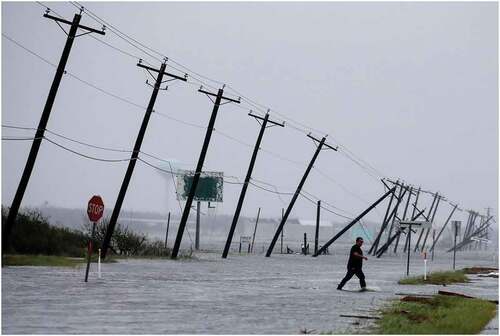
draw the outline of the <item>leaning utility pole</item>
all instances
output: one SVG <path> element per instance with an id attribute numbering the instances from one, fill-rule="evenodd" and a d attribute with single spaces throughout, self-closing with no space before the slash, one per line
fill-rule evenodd
<path id="1" fill-rule="evenodd" d="M 224 250 L 223 251 L 222 258 L 227 258 L 230 247 L 235 229 L 239 218 L 240 213 L 245 197 L 257 156 L 263 136 L 263 135 L 268 123 L 272 124 L 272 126 L 279 126 L 284 127 L 284 123 L 279 123 L 269 120 L 269 109 L 264 118 L 253 114 L 250 111 L 249 115 L 255 118 L 257 121 L 262 120 L 260 131 L 255 145 L 248 169 L 242 188 L 238 201 L 237 205 L 230 229 L 228 235 Z"/>
<path id="2" fill-rule="evenodd" d="M 165 82 L 162 81 L 164 75 L 178 80 L 187 81 L 187 75 L 182 77 L 165 72 L 166 66 L 166 59 L 161 65 L 159 70 L 142 64 L 142 60 L 139 60 L 137 66 L 147 70 L 148 72 L 152 76 L 151 72 L 156 72 L 157 75 L 152 94 L 138 134 L 130 160 L 113 210 L 102 245 L 102 258 L 105 258 L 110 244 L 111 240 L 121 209 L 128 187 L 130 181 L 137 161 L 148 124 L 161 84 Z"/>
<path id="3" fill-rule="evenodd" d="M 392 193 L 386 211 L 381 227 L 380 231 L 384 231 L 382 230 L 385 229 L 385 224 L 387 220 L 391 207 L 393 200 L 395 197 L 395 193 Z M 376 245 L 372 243 L 372 245 L 369 251 L 368 252 L 370 255 L 375 248 L 375 251 L 378 246 L 378 240 L 376 239 L 375 241 L 377 242 L 377 246 L 374 246 Z M 386 184 L 382 178 L 382 183 L 384 184 L 387 189 L 389 189 L 389 188 Z"/>
<path id="4" fill-rule="evenodd" d="M 402 220 L 406 220 L 406 216 L 410 200 L 413 194 L 413 187 L 410 187 L 408 198 L 406 203 L 402 218 Z M 398 244 L 399 246 L 400 235 L 398 235 L 396 239 L 395 247 L 393 252 L 395 253 L 397 252 Z"/>
<path id="5" fill-rule="evenodd" d="M 51 10 L 47 10 L 43 16 L 54 21 L 58 24 L 63 23 L 71 26 L 67 37 L 66 42 L 45 104 L 38 126 L 21 179 L 9 211 L 5 227 L 2 233 L 3 248 L 7 250 L 10 240 L 10 235 L 15 224 L 18 212 L 31 175 L 50 115 L 62 77 L 65 73 L 65 69 L 73 43 L 76 37 L 84 34 L 93 33 L 104 35 L 104 29 L 101 31 L 85 26 L 79 24 L 81 19 L 81 14 L 75 14 L 72 22 L 64 19 L 58 18 L 48 14 Z M 76 36 L 78 28 L 88 31 L 87 32 Z"/>
<path id="6" fill-rule="evenodd" d="M 430 249 L 431 252 L 434 252 L 435 246 L 441 235 L 445 229 L 448 223 L 449 222 L 458 206 L 458 204 L 457 204 L 455 205 L 454 205 L 452 210 L 449 216 L 443 226 L 439 232 L 437 236 L 433 241 L 433 244 Z"/>
<path id="7" fill-rule="evenodd" d="M 415 203 L 412 204 L 413 208 L 411 217 L 412 219 L 415 215 L 415 212 L 417 208 L 418 204 L 419 194 L 420 196 L 421 187 L 419 187 L 417 191 L 416 196 Z M 410 237 L 411 239 L 411 234 L 408 234 L 406 237 L 405 244 L 403 252 L 406 253 L 408 247 L 410 242 L 409 241 Z"/>
<path id="8" fill-rule="evenodd" d="M 431 223 L 434 223 L 435 216 L 441 199 L 444 199 L 444 197 L 440 195 L 438 195 L 438 197 L 436 205 L 431 219 Z M 429 228 L 426 233 L 424 240 L 422 244 L 421 251 L 425 251 L 427 239 L 429 235 L 431 229 Z"/>
<path id="9" fill-rule="evenodd" d="M 438 196 L 437 192 L 435 195 L 434 193 L 433 201 L 430 208 L 426 218 L 429 219 L 432 213 L 436 200 Z M 425 229 L 421 229 L 421 231 L 419 237 L 415 246 L 414 251 L 415 252 L 418 250 L 421 239 L 423 235 Z"/>
<path id="10" fill-rule="evenodd" d="M 323 252 L 334 242 L 339 238 L 348 230 L 353 226 L 361 219 L 381 202 L 390 194 L 395 192 L 396 188 L 396 186 L 387 191 L 386 193 L 354 219 L 325 244 L 318 250 L 319 251 L 312 256 L 315 257 L 319 255 Z"/>
<path id="11" fill-rule="evenodd" d="M 332 150 L 337 151 L 338 149 L 331 146 L 325 143 L 326 139 L 326 135 L 320 140 L 315 138 L 309 133 L 307 136 L 312 139 L 315 143 L 318 142 L 317 148 L 297 188 L 283 217 L 280 224 L 277 229 L 270 245 L 266 253 L 266 257 L 270 257 L 280 233 L 281 233 L 289 215 L 291 212 L 295 202 L 298 197 L 311 169 L 312 168 L 317 157 L 322 149 L 323 145 Z"/>
<path id="12" fill-rule="evenodd" d="M 189 192 L 179 226 L 171 257 L 173 259 L 177 258 L 184 231 L 189 215 L 191 207 L 202 171 L 203 166 L 214 127 L 219 107 L 229 102 L 240 103 L 240 99 L 237 100 L 223 96 L 224 85 L 221 89 L 219 89 L 217 94 L 204 90 L 202 86 L 198 91 L 207 95 L 207 96 L 214 104 L 210 120 L 207 129 L 204 141 L 196 168 L 189 191 Z M 210 97 L 216 97 L 215 101 Z M 225 99 L 225 103 L 221 101 Z"/>

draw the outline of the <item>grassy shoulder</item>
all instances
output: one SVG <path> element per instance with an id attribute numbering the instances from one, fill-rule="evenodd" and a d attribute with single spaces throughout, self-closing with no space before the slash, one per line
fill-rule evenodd
<path id="1" fill-rule="evenodd" d="M 391 306 L 382 311 L 382 318 L 377 321 L 372 333 L 379 334 L 476 334 L 480 332 L 496 314 L 496 305 L 490 302 L 479 299 L 470 299 L 458 297 L 450 297 L 438 295 L 432 298 L 422 300 L 422 302 L 408 302 L 398 301 L 393 302 Z"/>
<path id="2" fill-rule="evenodd" d="M 463 270 L 459 270 L 457 271 L 448 271 L 434 272 L 427 275 L 427 279 L 425 281 L 423 276 L 420 276 L 405 278 L 398 281 L 398 284 L 405 285 L 415 285 L 432 284 L 439 285 L 457 283 L 464 283 L 470 281 Z"/>
<path id="3" fill-rule="evenodd" d="M 34 255 L 2 255 L 2 266 L 44 266 L 67 267 L 75 267 L 86 262 L 84 258 L 76 258 L 60 256 Z"/>
<path id="4" fill-rule="evenodd" d="M 76 267 L 86 263 L 86 258 L 46 255 L 28 255 L 12 254 L 2 255 L 2 267 L 9 266 L 42 266 L 65 267 Z M 118 261 L 114 258 L 107 258 L 106 260 L 102 260 L 103 263 L 113 263 Z M 93 264 L 97 262 L 97 256 L 93 255 L 91 259 Z"/>

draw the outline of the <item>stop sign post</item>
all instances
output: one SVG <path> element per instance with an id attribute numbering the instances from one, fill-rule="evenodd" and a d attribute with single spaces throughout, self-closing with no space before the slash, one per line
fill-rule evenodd
<path id="1" fill-rule="evenodd" d="M 86 271 L 85 278 L 85 282 L 87 282 L 91 259 L 92 249 L 92 244 L 94 237 L 96 224 L 101 218 L 103 214 L 104 208 L 104 204 L 100 196 L 95 195 L 88 201 L 87 213 L 91 222 L 93 222 L 92 231 L 88 246 L 88 255 Z"/>

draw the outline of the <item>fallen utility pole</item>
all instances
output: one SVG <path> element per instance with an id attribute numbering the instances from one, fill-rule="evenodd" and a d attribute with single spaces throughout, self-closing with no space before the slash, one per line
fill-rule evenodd
<path id="1" fill-rule="evenodd" d="M 270 257 L 275 245 L 278 238 L 283 229 L 288 217 L 292 210 L 295 202 L 300 194 L 302 188 L 307 178 L 309 173 L 313 166 L 320 152 L 324 146 L 335 151 L 339 149 L 326 144 L 326 135 L 320 140 L 315 138 L 309 133 L 307 136 L 312 139 L 315 143 L 318 142 L 317 148 L 298 186 L 282 219 L 280 224 L 277 229 L 269 247 L 266 253 L 266 257 Z"/>
<path id="2" fill-rule="evenodd" d="M 394 187 L 389 190 L 381 197 L 374 203 L 364 211 L 357 217 L 354 219 L 347 225 L 338 233 L 319 249 L 318 252 L 313 255 L 313 257 L 315 257 L 319 255 L 323 252 L 334 242 L 361 219 L 381 202 L 390 194 L 394 193 L 396 189 L 396 187 Z"/>
<path id="3" fill-rule="evenodd" d="M 429 210 L 428 215 L 427 213 L 427 218 L 430 218 L 431 215 L 434 208 L 434 207 L 438 194 L 434 194 L 433 201 Z M 418 250 L 421 239 L 423 235 L 425 229 L 421 229 L 421 231 L 419 237 L 415 246 L 414 251 L 415 252 Z"/>
<path id="4" fill-rule="evenodd" d="M 431 245 L 430 251 L 434 251 L 435 246 L 437 242 L 441 236 L 447 225 L 454 213 L 458 206 L 458 203 L 456 206 L 455 204 L 449 216 L 441 229 L 438 234 L 434 241 L 432 247 Z"/>
<path id="5" fill-rule="evenodd" d="M 195 172 L 186 202 L 179 226 L 171 257 L 173 259 L 177 258 L 184 231 L 189 215 L 202 170 L 204 162 L 216 120 L 218 110 L 220 106 L 231 102 L 240 103 L 240 99 L 237 100 L 223 96 L 223 90 L 225 86 L 223 88 L 219 89 L 217 94 L 204 90 L 202 86 L 198 91 L 207 95 L 207 96 L 214 104 L 210 120 L 207 129 L 204 141 Z M 214 102 L 211 97 L 216 97 Z M 225 103 L 221 101 L 225 99 Z"/>
<path id="6" fill-rule="evenodd" d="M 259 206 L 258 211 L 258 212 L 255 224 L 254 229 L 252 240 L 251 247 L 251 253 L 253 253 L 253 250 L 254 244 L 257 228 L 258 223 L 261 209 Z"/>
<path id="7" fill-rule="evenodd" d="M 69 30 L 64 48 L 44 107 L 30 150 L 27 161 L 7 217 L 7 220 L 2 235 L 3 248 L 7 249 L 9 245 L 11 233 L 16 222 L 17 215 L 31 176 L 39 150 L 56 96 L 61 82 L 74 40 L 79 36 L 90 33 L 95 33 L 104 35 L 104 29 L 101 31 L 85 26 L 79 24 L 81 19 L 81 14 L 75 14 L 72 22 L 64 19 L 58 18 L 48 14 L 51 10 L 47 10 L 43 16 L 54 21 L 60 26 L 60 22 L 71 26 Z M 76 36 L 78 28 L 88 31 L 85 33 Z"/>
<path id="8" fill-rule="evenodd" d="M 152 76 L 151 72 L 156 72 L 157 75 L 151 96 L 138 134 L 136 140 L 122 184 L 110 219 L 102 245 L 102 258 L 105 259 L 117 221 L 119 216 L 124 199 L 139 155 L 150 117 L 153 111 L 157 96 L 163 82 L 163 78 L 165 75 L 175 80 L 187 81 L 187 75 L 182 77 L 169 73 L 165 72 L 166 66 L 166 59 L 161 65 L 160 69 L 153 68 L 142 64 L 142 60 L 138 61 L 137 66 L 147 70 Z"/>
<path id="9" fill-rule="evenodd" d="M 240 194 L 235 212 L 223 252 L 222 258 L 227 258 L 231 243 L 245 197 L 257 156 L 264 133 L 268 123 L 273 126 L 277 126 L 284 127 L 284 123 L 279 123 L 269 120 L 269 109 L 264 118 L 257 115 L 252 114 L 252 112 L 249 113 L 250 116 L 254 117 L 257 121 L 262 120 L 260 131 L 254 148 L 250 162 L 245 179 Z"/>
<path id="10" fill-rule="evenodd" d="M 487 219 L 483 225 L 472 233 L 463 241 L 454 247 L 448 250 L 447 252 L 450 252 L 455 250 L 459 250 L 474 241 L 471 238 L 481 233 L 485 230 L 487 230 L 490 225 L 489 222 L 493 217 L 491 217 Z"/>

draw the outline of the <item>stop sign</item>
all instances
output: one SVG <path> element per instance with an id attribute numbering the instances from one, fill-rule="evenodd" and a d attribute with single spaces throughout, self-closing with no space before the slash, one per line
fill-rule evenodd
<path id="1" fill-rule="evenodd" d="M 102 200 L 100 196 L 95 195 L 89 200 L 88 204 L 87 213 L 91 222 L 96 222 L 102 217 L 104 209 L 104 205 Z"/>

